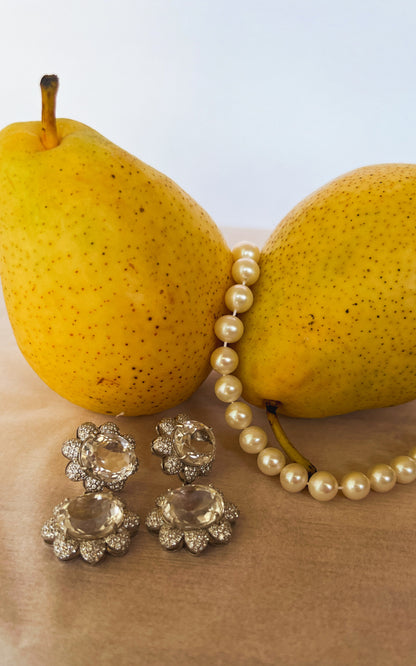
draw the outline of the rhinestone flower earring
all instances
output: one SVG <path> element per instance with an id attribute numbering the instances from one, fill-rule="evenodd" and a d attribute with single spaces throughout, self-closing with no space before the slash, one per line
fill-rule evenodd
<path id="1" fill-rule="evenodd" d="M 62 447 L 62 454 L 70 460 L 66 468 L 66 475 L 73 481 L 83 481 L 85 493 L 73 499 L 66 498 L 53 509 L 52 517 L 43 525 L 41 533 L 45 541 L 53 545 L 55 555 L 61 560 L 73 559 L 79 555 L 89 564 L 97 564 L 107 552 L 112 555 L 124 555 L 128 550 L 131 538 L 137 532 L 140 522 L 139 516 L 128 509 L 123 501 L 113 493 L 123 488 L 128 477 L 137 471 L 139 463 L 135 453 L 135 442 L 131 436 L 120 434 L 118 426 L 110 422 L 97 427 L 94 423 L 85 423 L 78 427 L 76 438 L 65 441 Z"/>
<path id="2" fill-rule="evenodd" d="M 168 550 L 176 550 L 184 546 L 193 554 L 198 555 L 204 551 L 208 544 L 225 544 L 230 541 L 232 534 L 231 524 L 239 517 L 239 508 L 226 500 L 221 492 L 210 484 L 194 483 L 197 477 L 206 475 L 211 469 L 215 456 L 215 437 L 212 429 L 181 414 L 175 418 L 164 418 L 156 427 L 158 436 L 152 443 L 152 452 L 162 458 L 162 470 L 169 475 L 177 474 L 184 485 L 174 489 L 168 489 L 166 494 L 157 498 L 155 502 L 156 506 L 147 516 L 146 525 L 150 532 L 158 532 L 160 545 Z"/>

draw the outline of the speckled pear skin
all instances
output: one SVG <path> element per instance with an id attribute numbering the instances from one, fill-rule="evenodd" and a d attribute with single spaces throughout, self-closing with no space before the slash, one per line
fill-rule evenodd
<path id="1" fill-rule="evenodd" d="M 216 225 L 204 210 L 173 181 L 115 145 L 90 128 L 75 121 L 57 119 L 59 146 L 46 151 L 40 142 L 40 122 L 11 124 L 0 133 L 0 245 L 1 279 L 9 317 L 21 351 L 34 370 L 52 389 L 72 402 L 99 413 L 137 415 L 159 412 L 186 400 L 208 375 L 210 354 L 217 344 L 213 329 L 215 320 L 224 312 L 223 295 L 230 282 L 232 255 Z"/>
<path id="2" fill-rule="evenodd" d="M 264 407 L 266 400 L 279 401 L 278 413 L 299 417 L 323 417 L 364 409 L 399 404 L 416 398 L 416 164 L 382 164 L 357 169 L 332 181 L 306 198 L 283 219 L 264 246 L 260 259 L 261 277 L 254 287 L 254 306 L 242 318 L 246 332 L 236 347 L 241 360 L 236 372 L 245 387 L 244 397 L 253 404 Z"/>

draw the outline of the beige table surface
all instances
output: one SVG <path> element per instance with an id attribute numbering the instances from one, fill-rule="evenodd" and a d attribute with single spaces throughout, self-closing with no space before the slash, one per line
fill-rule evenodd
<path id="1" fill-rule="evenodd" d="M 166 414 L 184 411 L 214 427 L 219 446 L 211 479 L 242 511 L 229 546 L 210 547 L 199 559 L 182 550 L 174 553 L 161 550 L 156 538 L 142 526 L 125 558 L 108 558 L 94 568 L 79 559 L 61 564 L 40 536 L 40 528 L 54 506 L 65 496 L 74 496 L 82 490 L 65 478 L 61 442 L 74 435 L 77 425 L 89 419 L 102 424 L 106 419 L 69 403 L 46 387 L 28 366 L 16 346 L 2 303 L 0 307 L 0 332 L 1 462 L 0 466 L 1 572 L 0 663 L 22 665 L 147 664 L 151 665 L 196 664 L 368 665 L 416 664 L 415 616 L 416 612 L 416 483 L 398 487 L 386 495 L 372 493 L 365 501 L 353 503 L 340 496 L 328 504 L 317 503 L 305 492 L 293 497 L 283 491 L 277 478 L 266 478 L 257 471 L 255 458 L 239 450 L 237 433 L 225 426 L 223 405 L 213 398 L 213 376 L 208 378 L 191 400 Z M 416 402 L 397 407 L 320 420 L 283 420 L 289 435 L 319 468 L 327 468 L 339 476 L 350 469 L 367 469 L 369 465 L 407 451 L 416 441 Z M 159 460 L 151 455 L 149 445 L 160 416 L 119 418 L 121 431 L 135 435 L 141 467 L 122 493 L 128 504 L 144 518 L 153 505 L 153 499 L 174 482 L 159 471 Z M 229 230 L 224 233 L 231 243 L 244 238 L 256 238 L 261 245 L 267 233 Z M 255 422 L 265 425 L 264 414 L 255 410 Z"/>

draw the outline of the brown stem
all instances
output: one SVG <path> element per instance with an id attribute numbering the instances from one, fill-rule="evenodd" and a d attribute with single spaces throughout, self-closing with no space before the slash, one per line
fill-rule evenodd
<path id="1" fill-rule="evenodd" d="M 46 75 L 42 77 L 40 84 L 42 97 L 42 118 L 41 141 L 45 149 L 51 149 L 57 146 L 59 143 L 57 131 L 55 111 L 56 107 L 56 99 L 59 82 L 57 75 Z"/>
<path id="2" fill-rule="evenodd" d="M 281 447 L 292 461 L 300 464 L 306 468 L 309 477 L 317 471 L 316 467 L 297 450 L 289 440 L 282 427 L 279 421 L 276 413 L 277 409 L 277 405 L 275 402 L 267 401 L 266 404 L 267 417 L 272 429 L 273 433 Z"/>

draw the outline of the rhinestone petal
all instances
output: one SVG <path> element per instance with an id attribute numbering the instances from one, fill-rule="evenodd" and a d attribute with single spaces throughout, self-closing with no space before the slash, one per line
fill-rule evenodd
<path id="1" fill-rule="evenodd" d="M 41 531 L 41 535 L 47 543 L 52 543 L 54 539 L 58 533 L 56 526 L 56 521 L 53 517 L 43 524 Z"/>
<path id="2" fill-rule="evenodd" d="M 164 436 L 168 435 L 168 436 L 172 434 L 176 426 L 176 419 L 172 418 L 165 417 L 157 424 L 156 429 L 159 435 Z"/>
<path id="3" fill-rule="evenodd" d="M 233 522 L 238 519 L 239 515 L 239 511 L 238 507 L 234 504 L 229 502 L 225 502 L 224 519 L 229 520 L 227 521 Z"/>
<path id="4" fill-rule="evenodd" d="M 121 528 L 118 532 L 106 538 L 107 549 L 111 554 L 116 555 L 124 555 L 128 550 L 130 543 L 130 537 L 129 532 L 125 529 Z"/>
<path id="5" fill-rule="evenodd" d="M 189 551 L 195 554 L 199 554 L 203 552 L 207 546 L 209 542 L 209 536 L 206 530 L 189 530 L 184 533 L 185 544 Z"/>
<path id="6" fill-rule="evenodd" d="M 153 440 L 151 449 L 154 454 L 160 456 L 166 456 L 171 454 L 172 450 L 172 440 L 165 436 L 166 437 L 161 436 Z"/>
<path id="7" fill-rule="evenodd" d="M 98 429 L 96 425 L 95 424 L 91 422 L 86 422 L 88 423 L 81 424 L 78 428 L 77 432 L 77 436 L 82 442 L 90 436 L 98 433 Z"/>
<path id="8" fill-rule="evenodd" d="M 62 454 L 70 460 L 74 461 L 78 460 L 79 451 L 81 443 L 81 440 L 77 439 L 71 439 L 64 442 L 62 446 Z"/>
<path id="9" fill-rule="evenodd" d="M 78 481 L 83 480 L 86 476 L 86 471 L 82 468 L 78 462 L 72 461 L 68 463 L 66 468 L 65 473 L 68 478 L 73 481 Z"/>
<path id="10" fill-rule="evenodd" d="M 113 422 L 106 422 L 99 427 L 99 431 L 102 433 L 111 435 L 112 434 L 119 434 L 119 429 L 117 425 Z"/>
<path id="11" fill-rule="evenodd" d="M 106 552 L 106 543 L 102 540 L 93 540 L 89 541 L 85 541 L 81 542 L 79 548 L 81 557 L 90 564 L 95 564 L 99 562 L 104 556 Z"/>
<path id="12" fill-rule="evenodd" d="M 163 459 L 162 464 L 162 468 L 164 472 L 170 475 L 176 474 L 182 470 L 183 466 L 182 461 L 175 456 L 170 456 Z"/>
<path id="13" fill-rule="evenodd" d="M 78 554 L 79 549 L 77 541 L 71 538 L 66 538 L 62 536 L 55 537 L 53 544 L 53 549 L 56 556 L 61 560 L 69 560 L 75 558 Z"/>
<path id="14" fill-rule="evenodd" d="M 165 524 L 161 526 L 159 533 L 159 541 L 163 547 L 169 550 L 175 550 L 181 547 L 183 542 L 183 532 L 180 530 L 169 526 Z"/>
<path id="15" fill-rule="evenodd" d="M 201 470 L 196 467 L 194 467 L 184 466 L 182 471 L 180 473 L 180 478 L 187 483 L 191 483 L 200 475 L 201 471 Z"/>
<path id="16" fill-rule="evenodd" d="M 123 524 L 124 528 L 128 530 L 128 532 L 132 535 L 136 533 L 140 525 L 140 519 L 139 515 L 131 511 L 128 510 L 124 512 L 124 519 Z"/>
<path id="17" fill-rule="evenodd" d="M 54 507 L 53 512 L 53 516 L 57 519 L 60 515 L 63 507 L 70 501 L 69 498 L 65 498 L 64 500 Z"/>
<path id="18" fill-rule="evenodd" d="M 151 511 L 147 516 L 145 520 L 145 524 L 148 529 L 152 531 L 158 531 L 164 523 L 162 515 L 160 509 L 156 508 Z"/>
<path id="19" fill-rule="evenodd" d="M 182 424 L 189 420 L 189 418 L 187 414 L 181 413 L 176 416 L 176 420 L 177 424 Z"/>
<path id="20" fill-rule="evenodd" d="M 226 520 L 219 523 L 211 525 L 208 529 L 208 531 L 211 536 L 216 543 L 227 543 L 230 541 L 232 534 L 232 530 L 230 522 Z"/>
<path id="21" fill-rule="evenodd" d="M 111 490 L 115 492 L 119 492 L 120 491 L 124 488 L 126 481 L 124 480 L 119 480 L 121 481 L 107 482 L 105 485 Z"/>
<path id="22" fill-rule="evenodd" d="M 84 487 L 87 492 L 97 492 L 103 489 L 105 485 L 103 481 L 100 480 L 89 476 L 84 479 Z"/>

